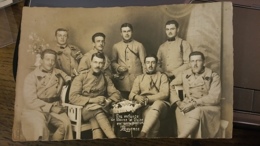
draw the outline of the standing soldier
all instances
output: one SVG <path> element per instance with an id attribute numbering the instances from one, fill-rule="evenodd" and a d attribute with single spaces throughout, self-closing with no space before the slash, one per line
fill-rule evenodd
<path id="1" fill-rule="evenodd" d="M 60 28 L 56 30 L 55 35 L 57 43 L 57 45 L 54 50 L 57 52 L 57 68 L 61 69 L 62 70 L 67 74 L 73 77 L 76 75 L 77 75 L 78 64 L 82 56 L 80 49 L 73 45 L 67 43 L 68 35 L 68 30 L 67 30 L 63 28 Z"/>
<path id="2" fill-rule="evenodd" d="M 78 67 L 78 71 L 80 72 L 84 70 L 90 69 L 91 62 L 91 58 L 93 54 L 98 52 L 103 53 L 103 52 L 105 45 L 105 38 L 106 38 L 105 34 L 99 32 L 97 33 L 96 33 L 92 36 L 93 48 L 85 54 L 84 55 L 81 60 Z M 105 55 L 105 62 L 104 66 L 102 70 L 105 71 L 108 76 L 112 77 L 111 68 L 111 64 L 110 60 L 107 55 L 103 54 Z"/>
<path id="3" fill-rule="evenodd" d="M 157 55 L 158 59 L 159 66 L 164 73 L 166 73 L 169 78 L 170 81 L 174 79 L 179 73 L 189 68 L 188 61 L 189 63 L 189 55 L 192 51 L 191 47 L 188 42 L 178 37 L 179 26 L 178 22 L 174 20 L 171 20 L 166 23 L 166 34 L 168 38 L 168 40 L 159 47 Z"/>
<path id="4" fill-rule="evenodd" d="M 144 62 L 143 62 L 146 55 L 146 52 L 144 46 L 139 42 L 133 39 L 132 35 L 133 31 L 133 29 L 132 25 L 128 23 L 123 23 L 125 24 L 122 24 L 120 29 L 121 31 L 121 35 L 123 40 L 115 44 L 114 45 L 112 49 L 112 58 L 111 60 L 113 69 L 117 72 L 119 76 L 115 81 L 116 87 L 121 91 L 123 98 L 127 98 L 129 94 L 134 81 L 137 76 L 143 73 L 145 73 L 145 66 Z"/>

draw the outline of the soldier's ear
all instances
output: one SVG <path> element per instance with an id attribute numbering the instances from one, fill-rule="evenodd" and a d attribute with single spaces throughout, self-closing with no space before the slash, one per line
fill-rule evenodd
<path id="1" fill-rule="evenodd" d="M 43 64 L 43 59 L 41 57 L 40 64 Z"/>
<path id="2" fill-rule="evenodd" d="M 191 64 L 190 60 L 188 64 L 190 68 L 192 67 Z"/>
<path id="3" fill-rule="evenodd" d="M 177 33 L 179 33 L 179 28 L 177 28 Z"/>

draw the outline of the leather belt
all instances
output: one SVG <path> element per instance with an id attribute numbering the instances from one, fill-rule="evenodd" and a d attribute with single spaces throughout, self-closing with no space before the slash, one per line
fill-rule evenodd
<path id="1" fill-rule="evenodd" d="M 60 97 L 58 95 L 57 97 L 43 98 L 38 98 L 48 103 L 52 103 L 58 101 L 60 101 Z"/>

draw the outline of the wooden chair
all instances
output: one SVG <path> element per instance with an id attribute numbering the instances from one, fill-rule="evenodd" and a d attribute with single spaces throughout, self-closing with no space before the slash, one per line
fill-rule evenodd
<path id="1" fill-rule="evenodd" d="M 219 133 L 220 137 L 218 138 L 225 138 L 226 129 L 228 126 L 229 122 L 225 120 L 222 120 L 221 118 L 220 125 Z M 176 89 L 177 94 L 180 98 L 182 100 L 184 99 L 186 95 L 183 89 L 183 86 L 179 85 L 177 86 L 175 86 L 175 91 Z M 220 99 L 223 100 L 224 100 L 224 98 Z"/>
<path id="2" fill-rule="evenodd" d="M 81 139 L 81 132 L 83 131 L 90 130 L 91 128 L 91 126 L 89 122 L 85 123 L 86 122 L 82 123 L 82 112 L 83 106 L 79 106 L 70 104 L 65 102 L 66 100 L 66 95 L 68 87 L 69 86 L 63 86 L 62 92 L 61 93 L 62 105 L 65 107 L 67 107 L 67 114 L 69 118 L 71 121 L 72 128 L 76 133 L 76 139 Z"/>

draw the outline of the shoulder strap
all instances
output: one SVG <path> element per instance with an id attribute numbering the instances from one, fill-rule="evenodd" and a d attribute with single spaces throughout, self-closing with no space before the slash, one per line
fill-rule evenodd
<path id="1" fill-rule="evenodd" d="M 182 45 L 183 40 L 181 40 L 180 49 L 180 51 L 183 55 L 183 43 Z"/>
<path id="2" fill-rule="evenodd" d="M 108 87 L 108 83 L 105 75 L 102 73 L 103 77 L 104 77 L 105 87 L 106 91 L 105 89 L 105 97 L 108 96 L 107 87 Z"/>
<path id="3" fill-rule="evenodd" d="M 138 59 L 139 57 L 138 53 L 136 53 L 128 47 L 127 48 L 131 51 L 129 52 L 133 53 Z"/>

